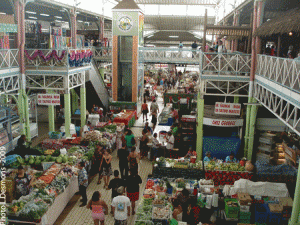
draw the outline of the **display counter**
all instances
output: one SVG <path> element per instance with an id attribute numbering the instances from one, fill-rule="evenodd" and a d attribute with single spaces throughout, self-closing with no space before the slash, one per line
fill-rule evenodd
<path id="1" fill-rule="evenodd" d="M 219 170 L 215 171 L 206 170 L 205 173 L 205 179 L 209 179 L 208 180 L 212 179 L 214 182 L 215 186 L 224 185 L 233 185 L 235 181 L 239 180 L 240 179 L 245 179 L 252 180 L 253 176 L 253 173 L 248 172 L 230 171 L 223 171 Z"/>

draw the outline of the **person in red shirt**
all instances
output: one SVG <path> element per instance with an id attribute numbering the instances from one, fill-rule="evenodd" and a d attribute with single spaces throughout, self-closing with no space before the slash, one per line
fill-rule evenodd
<path id="1" fill-rule="evenodd" d="M 148 106 L 146 102 L 146 98 L 144 101 L 144 104 L 142 104 L 142 108 L 141 109 L 143 116 L 143 123 L 144 121 L 144 117 L 146 117 L 146 122 L 148 120 L 147 117 L 147 115 L 149 111 Z"/>
<path id="2" fill-rule="evenodd" d="M 173 122 L 174 123 L 179 119 L 179 115 L 177 110 L 173 108 L 170 110 L 172 110 L 172 114 Z"/>

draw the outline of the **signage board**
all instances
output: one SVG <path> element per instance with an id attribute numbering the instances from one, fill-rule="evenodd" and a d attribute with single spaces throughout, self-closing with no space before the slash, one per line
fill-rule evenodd
<path id="1" fill-rule="evenodd" d="M 229 120 L 219 119 L 207 118 L 203 118 L 203 124 L 206 125 L 211 126 L 228 127 L 238 127 L 243 126 L 243 119 L 233 119 Z"/>
<path id="2" fill-rule="evenodd" d="M 240 115 L 241 108 L 241 104 L 233 103 L 228 103 L 216 102 L 215 105 L 215 114 L 219 114 L 232 115 Z"/>
<path id="3" fill-rule="evenodd" d="M 38 94 L 38 105 L 60 105 L 60 95 L 58 94 Z"/>

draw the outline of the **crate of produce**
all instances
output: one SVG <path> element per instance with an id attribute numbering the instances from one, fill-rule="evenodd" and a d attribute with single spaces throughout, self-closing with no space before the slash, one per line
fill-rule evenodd
<path id="1" fill-rule="evenodd" d="M 225 205 L 225 212 L 227 217 L 230 218 L 238 218 L 239 208 L 238 202 L 237 199 L 224 199 Z"/>
<path id="2" fill-rule="evenodd" d="M 238 197 L 240 205 L 251 205 L 252 200 L 249 194 L 247 193 L 238 193 Z"/>
<path id="3" fill-rule="evenodd" d="M 250 205 L 241 205 L 239 201 L 240 212 L 250 212 Z"/>
<path id="4" fill-rule="evenodd" d="M 152 212 L 152 221 L 155 223 L 161 223 L 163 225 L 167 225 L 171 217 L 171 211 L 169 206 L 164 206 L 166 207 L 153 207 Z"/>
<path id="5" fill-rule="evenodd" d="M 239 216 L 240 220 L 250 220 L 251 218 L 251 212 L 240 212 Z"/>
<path id="6" fill-rule="evenodd" d="M 255 222 L 258 223 L 265 223 L 267 222 L 268 214 L 268 206 L 265 204 L 256 204 L 255 207 Z"/>

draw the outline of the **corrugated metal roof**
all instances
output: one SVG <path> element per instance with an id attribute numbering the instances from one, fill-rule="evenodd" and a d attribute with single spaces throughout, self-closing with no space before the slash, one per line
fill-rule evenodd
<path id="1" fill-rule="evenodd" d="M 123 0 L 117 4 L 113 9 L 131 9 L 140 10 L 139 6 L 137 4 L 134 0 Z"/>
<path id="2" fill-rule="evenodd" d="M 168 5 L 215 5 L 221 0 L 136 0 L 134 1 L 138 4 L 145 4 Z"/>

